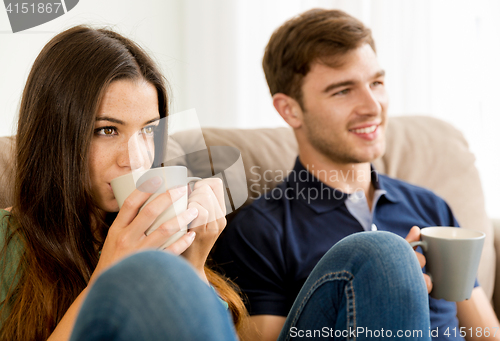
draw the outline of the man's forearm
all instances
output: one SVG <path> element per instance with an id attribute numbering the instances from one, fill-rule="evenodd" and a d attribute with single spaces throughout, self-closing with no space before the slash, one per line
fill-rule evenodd
<path id="1" fill-rule="evenodd" d="M 486 340 L 500 340 L 500 324 L 492 307 L 484 291 L 481 287 L 474 288 L 470 299 L 462 302 L 457 302 L 457 316 L 459 320 L 460 327 L 464 327 L 466 335 L 465 337 L 467 341 Z"/>

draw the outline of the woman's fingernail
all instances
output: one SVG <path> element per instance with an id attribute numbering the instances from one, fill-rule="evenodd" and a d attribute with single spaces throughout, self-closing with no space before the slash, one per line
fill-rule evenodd
<path id="1" fill-rule="evenodd" d="M 181 186 L 170 190 L 169 191 L 172 201 L 175 201 L 182 197 L 187 191 L 187 190 L 186 186 Z"/>
<path id="2" fill-rule="evenodd" d="M 196 235 L 197 234 L 193 231 L 189 231 L 187 234 L 190 239 L 193 240 L 194 240 L 194 239 Z"/>
<path id="3" fill-rule="evenodd" d="M 152 178 L 151 177 L 150 181 L 152 185 L 156 185 L 157 186 L 161 184 L 163 180 L 160 176 L 156 176 Z"/>
<path id="4" fill-rule="evenodd" d="M 198 209 L 193 207 L 194 208 L 189 208 L 186 213 L 187 213 L 188 216 L 193 219 L 197 217 L 198 215 Z"/>

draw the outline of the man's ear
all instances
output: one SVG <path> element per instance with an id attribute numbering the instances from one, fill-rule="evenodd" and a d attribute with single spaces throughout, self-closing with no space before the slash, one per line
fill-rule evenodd
<path id="1" fill-rule="evenodd" d="M 275 108 L 282 117 L 291 127 L 295 129 L 299 128 L 302 124 L 302 120 L 303 114 L 300 106 L 298 102 L 289 96 L 282 93 L 276 93 L 273 97 L 273 104 Z"/>

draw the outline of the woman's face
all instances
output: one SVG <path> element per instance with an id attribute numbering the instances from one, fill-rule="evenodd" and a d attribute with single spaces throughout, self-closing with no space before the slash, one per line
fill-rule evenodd
<path id="1" fill-rule="evenodd" d="M 111 180 L 119 176 L 129 173 L 133 170 L 150 168 L 154 157 L 154 146 L 153 142 L 154 128 L 158 125 L 160 118 L 158 107 L 157 91 L 153 85 L 143 80 L 119 80 L 112 83 L 107 90 L 97 113 L 93 138 L 91 143 L 89 163 L 92 191 L 99 207 L 106 212 L 117 212 L 119 208 L 110 185 Z"/>

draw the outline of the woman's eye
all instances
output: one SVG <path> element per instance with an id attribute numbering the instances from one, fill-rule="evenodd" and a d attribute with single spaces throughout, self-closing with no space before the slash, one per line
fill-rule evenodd
<path id="1" fill-rule="evenodd" d="M 104 128 L 99 128 L 95 130 L 96 134 L 103 136 L 109 136 L 116 135 L 117 133 L 115 128 L 111 127 L 102 127 Z"/>
<path id="2" fill-rule="evenodd" d="M 152 126 L 149 126 L 142 128 L 141 133 L 146 135 L 149 136 L 153 136 L 155 131 L 156 126 L 150 125 Z"/>

